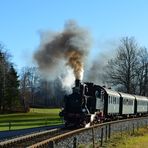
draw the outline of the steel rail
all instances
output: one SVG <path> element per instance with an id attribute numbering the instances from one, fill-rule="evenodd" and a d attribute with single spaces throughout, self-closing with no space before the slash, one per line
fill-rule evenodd
<path id="1" fill-rule="evenodd" d="M 0 147 L 5 147 L 9 146 L 10 148 L 10 146 L 15 144 L 24 142 L 36 137 L 42 136 L 46 134 L 51 134 L 57 132 L 58 132 L 62 129 L 59 128 L 55 128 L 57 129 L 53 129 L 44 131 L 31 134 L 23 136 L 8 140 L 0 142 Z"/>

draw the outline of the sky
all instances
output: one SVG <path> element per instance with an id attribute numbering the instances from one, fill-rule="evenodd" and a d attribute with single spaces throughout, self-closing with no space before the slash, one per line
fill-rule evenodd
<path id="1" fill-rule="evenodd" d="M 12 61 L 15 65 L 17 70 L 19 70 L 25 66 L 32 66 L 33 64 L 32 55 L 37 49 L 40 43 L 40 37 L 39 32 L 51 30 L 52 31 L 62 31 L 64 24 L 67 20 L 75 20 L 79 25 L 88 29 L 91 33 L 93 40 L 91 52 L 91 57 L 94 57 L 101 52 L 109 49 L 111 53 L 113 46 L 121 37 L 130 36 L 128 37 L 134 36 L 140 45 L 148 48 L 148 0 L 0 0 L 0 42 L 5 45 L 9 52 L 12 56 Z"/>

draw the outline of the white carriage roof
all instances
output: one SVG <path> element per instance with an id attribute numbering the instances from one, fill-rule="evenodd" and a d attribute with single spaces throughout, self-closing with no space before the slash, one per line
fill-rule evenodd
<path id="1" fill-rule="evenodd" d="M 104 88 L 104 89 L 107 93 L 108 94 L 112 96 L 120 97 L 119 93 L 110 89 Z"/>
<path id="2" fill-rule="evenodd" d="M 137 98 L 135 99 L 139 100 L 148 101 L 148 98 L 144 96 L 133 95 Z"/>
<path id="3" fill-rule="evenodd" d="M 135 99 L 134 95 L 124 93 L 120 92 L 119 92 L 122 97 L 124 98 L 133 99 L 134 100 Z"/>

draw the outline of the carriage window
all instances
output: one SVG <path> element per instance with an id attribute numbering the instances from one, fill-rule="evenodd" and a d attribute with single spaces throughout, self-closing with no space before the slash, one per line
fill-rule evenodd
<path id="1" fill-rule="evenodd" d="M 104 91 L 101 91 L 101 101 L 105 100 L 104 99 Z"/>
<path id="2" fill-rule="evenodd" d="M 119 97 L 117 100 L 117 104 L 119 104 Z"/>
<path id="3" fill-rule="evenodd" d="M 112 97 L 110 97 L 110 101 L 112 105 Z"/>
<path id="4" fill-rule="evenodd" d="M 115 104 L 115 97 L 113 97 L 113 104 Z"/>
<path id="5" fill-rule="evenodd" d="M 123 104 L 126 105 L 127 103 L 127 99 L 124 99 Z"/>
<path id="6" fill-rule="evenodd" d="M 108 96 L 108 104 L 110 104 L 110 96 Z"/>

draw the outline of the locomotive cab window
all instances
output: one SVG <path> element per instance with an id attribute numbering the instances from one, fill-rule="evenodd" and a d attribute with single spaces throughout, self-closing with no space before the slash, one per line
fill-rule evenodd
<path id="1" fill-rule="evenodd" d="M 101 99 L 100 94 L 97 90 L 95 93 L 95 95 L 97 99 Z"/>
<path id="2" fill-rule="evenodd" d="M 96 97 L 96 109 L 99 109 L 102 110 L 103 109 L 103 98 L 104 98 L 104 96 L 103 97 L 100 91 L 97 91 L 95 92 L 95 97 Z M 104 94 L 103 95 L 104 95 Z"/>

